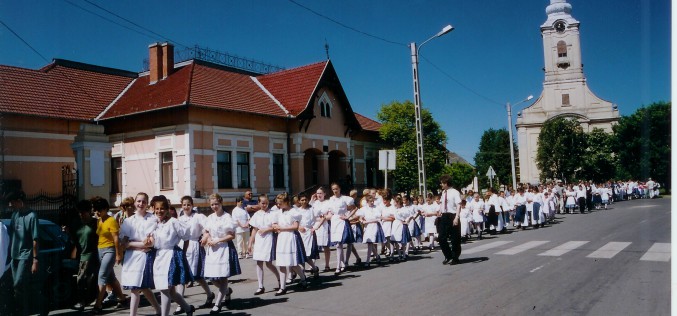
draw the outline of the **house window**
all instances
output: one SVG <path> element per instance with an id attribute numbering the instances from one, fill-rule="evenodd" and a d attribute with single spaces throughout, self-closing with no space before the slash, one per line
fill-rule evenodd
<path id="1" fill-rule="evenodd" d="M 321 116 L 324 117 L 330 118 L 331 116 L 331 109 L 330 104 L 324 101 L 321 101 L 320 104 Z"/>
<path id="2" fill-rule="evenodd" d="M 116 194 L 122 192 L 122 157 L 115 157 L 111 159 L 111 193 Z"/>
<path id="3" fill-rule="evenodd" d="M 570 105 L 570 103 L 569 94 L 562 94 L 562 105 Z"/>
<path id="4" fill-rule="evenodd" d="M 283 154 L 273 154 L 273 182 L 274 188 L 284 188 L 285 179 L 284 174 L 284 158 Z"/>
<path id="5" fill-rule="evenodd" d="M 557 49 L 558 57 L 562 58 L 563 57 L 567 57 L 567 44 L 563 41 L 559 41 L 557 44 Z"/>
<path id="6" fill-rule="evenodd" d="M 250 188 L 249 170 L 249 153 L 245 152 L 237 152 L 237 170 L 238 188 Z"/>
<path id="7" fill-rule="evenodd" d="M 217 170 L 218 188 L 222 189 L 226 189 L 233 188 L 232 179 L 231 154 L 231 152 L 227 151 L 217 151 Z"/>
<path id="8" fill-rule="evenodd" d="M 160 155 L 161 156 L 160 161 L 161 167 L 160 165 L 161 190 L 169 190 L 173 189 L 173 159 L 172 152 L 170 151 L 168 152 L 161 152 Z"/>

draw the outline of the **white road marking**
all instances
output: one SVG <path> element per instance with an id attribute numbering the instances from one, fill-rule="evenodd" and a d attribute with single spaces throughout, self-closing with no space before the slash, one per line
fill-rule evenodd
<path id="1" fill-rule="evenodd" d="M 524 244 L 520 245 L 501 251 L 495 254 L 508 255 L 514 255 L 522 252 L 539 246 L 547 243 L 550 241 L 531 241 Z"/>
<path id="2" fill-rule="evenodd" d="M 468 250 L 464 250 L 463 249 L 462 254 L 472 254 L 490 249 L 494 248 L 499 247 L 512 242 L 513 241 L 495 241 L 489 243 L 477 246 Z"/>
<path id="3" fill-rule="evenodd" d="M 530 269 L 530 273 L 532 273 L 544 267 L 544 265 L 542 265 L 538 267 L 531 270 Z"/>
<path id="4" fill-rule="evenodd" d="M 539 256 L 560 256 L 585 244 L 589 242 L 587 241 L 570 241 L 552 249 L 548 251 L 539 254 Z"/>
<path id="5" fill-rule="evenodd" d="M 640 261 L 654 261 L 669 262 L 671 255 L 671 243 L 654 243 L 650 249 L 640 258 Z"/>
<path id="6" fill-rule="evenodd" d="M 621 251 L 631 244 L 631 242 L 610 242 L 605 245 L 587 256 L 585 257 L 592 258 L 602 258 L 609 259 L 613 257 Z"/>

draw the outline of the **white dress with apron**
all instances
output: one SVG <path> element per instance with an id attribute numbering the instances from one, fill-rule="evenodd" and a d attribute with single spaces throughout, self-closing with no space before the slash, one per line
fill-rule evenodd
<path id="1" fill-rule="evenodd" d="M 402 207 L 395 210 L 395 221 L 393 221 L 391 232 L 391 240 L 397 242 L 402 242 L 402 239 L 404 232 L 403 232 L 405 225 L 402 223 L 411 217 L 411 213 L 410 208 L 406 207 Z M 409 223 L 412 224 L 414 223 Z"/>
<path id="2" fill-rule="evenodd" d="M 153 277 L 156 290 L 163 290 L 178 284 L 170 284 L 170 277 L 169 273 L 184 273 L 186 271 L 175 266 L 172 268 L 172 260 L 174 256 L 175 249 L 181 240 L 188 238 L 190 231 L 190 227 L 184 222 L 182 222 L 175 218 L 171 217 L 166 223 L 159 222 L 156 229 L 153 233 L 154 241 L 154 246 L 157 250 L 155 260 L 153 266 Z"/>
<path id="3" fill-rule="evenodd" d="M 304 263 L 305 260 L 298 261 L 299 256 L 305 256 L 305 249 L 299 249 L 297 240 L 300 236 L 297 231 L 282 231 L 278 233 L 276 244 L 276 250 L 275 262 L 276 266 L 285 267 L 289 267 Z M 300 222 L 302 218 L 302 214 L 294 209 L 282 212 L 278 215 L 277 224 L 281 227 L 287 227 L 292 226 L 294 222 Z"/>
<path id="4" fill-rule="evenodd" d="M 318 246 L 323 247 L 329 246 L 330 242 L 329 237 L 329 231 L 330 227 L 329 222 L 330 221 L 324 220 L 323 224 L 316 230 L 316 234 L 317 242 Z M 317 221 L 322 221 L 322 218 L 319 216 L 326 216 L 329 211 L 329 203 L 328 199 L 323 201 L 315 201 L 312 206 L 315 210 L 316 214 L 318 214 Z"/>
<path id="5" fill-rule="evenodd" d="M 391 235 L 392 235 L 392 231 L 393 221 L 382 221 L 381 225 L 387 242 L 389 240 Z M 380 208 L 382 216 L 383 217 L 395 216 L 395 208 L 391 203 L 391 205 L 387 207 L 383 204 Z"/>
<path id="6" fill-rule="evenodd" d="M 362 208 L 361 207 L 360 212 L 366 222 L 375 221 L 379 221 L 371 223 L 365 225 L 363 236 L 363 243 L 384 242 L 385 239 L 383 233 L 379 220 L 381 216 L 381 208 L 375 207 L 366 206 Z M 379 239 L 376 237 L 380 235 Z"/>
<path id="7" fill-rule="evenodd" d="M 473 222 L 478 223 L 482 223 L 484 222 L 484 218 L 483 216 L 485 205 L 484 201 L 480 199 L 476 201 L 476 200 L 473 199 L 469 204 L 468 202 L 468 207 L 472 213 Z"/>
<path id="8" fill-rule="evenodd" d="M 185 254 L 192 273 L 195 279 L 201 279 L 204 274 L 204 269 L 205 249 L 200 245 L 199 240 L 204 228 L 207 218 L 205 215 L 193 211 L 190 216 L 186 215 L 185 213 L 177 219 L 189 226 L 189 233 L 179 246 L 180 248 L 184 249 L 184 244 L 188 243 Z"/>
<path id="9" fill-rule="evenodd" d="M 146 268 L 147 256 L 148 251 L 140 250 L 134 250 L 130 248 L 126 250 L 121 271 L 121 280 L 120 282 L 123 287 L 134 288 L 142 288 L 143 276 Z M 147 212 L 144 216 L 134 215 L 125 219 L 120 228 L 119 235 L 120 239 L 128 238 L 130 242 L 142 242 L 154 232 L 158 222 L 156 217 L 152 214 Z M 147 283 L 143 288 L 147 288 Z"/>
<path id="10" fill-rule="evenodd" d="M 211 246 L 206 246 L 206 251 L 204 277 L 207 278 L 226 278 L 231 276 L 231 272 L 230 251 L 229 242 L 222 242 Z M 220 217 L 215 213 L 210 214 L 206 219 L 204 229 L 209 232 L 210 237 L 213 239 L 220 239 L 226 237 L 230 233 L 235 233 L 235 224 L 230 214 L 224 212 Z"/>
<path id="11" fill-rule="evenodd" d="M 435 224 L 435 220 L 438 219 L 436 215 L 439 210 L 439 206 L 436 202 L 431 204 L 426 204 L 424 207 L 425 215 L 427 215 L 425 219 L 425 235 L 432 234 L 437 234 L 437 228 Z"/>
<path id="12" fill-rule="evenodd" d="M 354 205 L 354 201 L 351 197 L 347 196 L 339 196 L 341 197 L 331 196 L 329 202 L 329 209 L 333 214 L 331 222 L 331 226 L 330 233 L 331 235 L 330 239 L 332 243 L 336 242 L 337 243 L 341 242 L 343 238 L 344 232 L 346 228 L 346 221 L 339 217 L 348 215 L 348 207 Z"/>
<path id="13" fill-rule="evenodd" d="M 274 260 L 272 256 L 273 249 L 274 233 L 271 231 L 262 235 L 257 231 L 254 241 L 253 259 L 256 261 L 264 261 L 271 262 Z M 259 210 L 250 218 L 250 225 L 258 229 L 259 230 L 271 228 L 273 223 L 277 223 L 278 221 L 279 211 L 267 210 Z"/>
<path id="14" fill-rule="evenodd" d="M 317 219 L 320 215 L 319 211 L 311 206 L 307 209 L 297 208 L 297 212 L 302 216 L 299 222 L 299 227 L 305 228 L 305 232 L 300 232 L 304 245 L 306 256 L 310 259 L 317 259 L 313 253 L 313 243 L 317 246 L 317 242 L 315 238 L 315 234 L 310 230 L 316 225 Z"/>

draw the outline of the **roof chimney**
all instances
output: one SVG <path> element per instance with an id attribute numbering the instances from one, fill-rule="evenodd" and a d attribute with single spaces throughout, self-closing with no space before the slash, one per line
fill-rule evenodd
<path id="1" fill-rule="evenodd" d="M 166 42 L 162 44 L 162 55 L 163 59 L 162 70 L 162 80 L 168 77 L 174 69 L 174 46 L 171 44 Z"/>
<path id="2" fill-rule="evenodd" d="M 156 42 L 150 45 L 149 46 L 149 83 L 152 84 L 156 83 L 162 76 L 163 70 L 163 66 L 161 63 L 163 52 L 160 48 L 160 44 Z"/>

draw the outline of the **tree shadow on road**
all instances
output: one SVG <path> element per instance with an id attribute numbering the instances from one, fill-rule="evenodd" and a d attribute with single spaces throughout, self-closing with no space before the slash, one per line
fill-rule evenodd
<path id="1" fill-rule="evenodd" d="M 489 260 L 489 258 L 487 257 L 470 257 L 472 258 L 467 258 L 459 259 L 460 263 L 458 264 L 466 264 L 479 263 L 484 262 Z"/>

